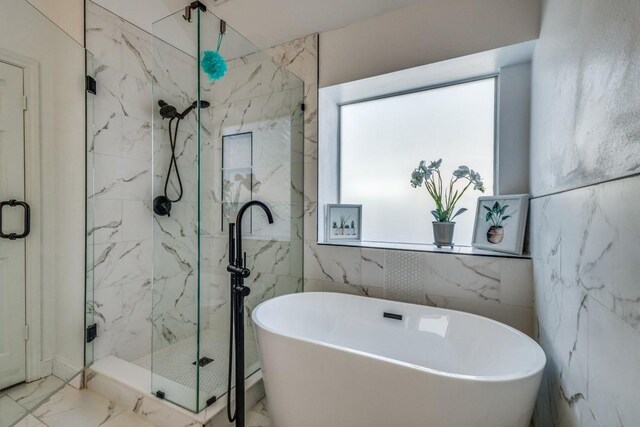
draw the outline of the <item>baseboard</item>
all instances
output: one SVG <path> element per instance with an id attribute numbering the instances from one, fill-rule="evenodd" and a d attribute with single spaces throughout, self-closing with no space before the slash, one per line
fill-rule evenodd
<path id="1" fill-rule="evenodd" d="M 66 359 L 59 356 L 57 356 L 53 359 L 52 374 L 64 381 L 69 381 L 76 376 L 83 370 L 83 366 L 76 366 Z"/>
<path id="2" fill-rule="evenodd" d="M 54 358 L 50 358 L 41 362 L 40 369 L 38 374 L 38 378 L 33 378 L 29 381 L 39 379 L 53 374 L 53 372 Z"/>

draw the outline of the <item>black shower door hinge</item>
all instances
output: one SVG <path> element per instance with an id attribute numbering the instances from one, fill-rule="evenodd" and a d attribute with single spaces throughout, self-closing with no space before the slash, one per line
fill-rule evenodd
<path id="1" fill-rule="evenodd" d="M 199 1 L 193 1 L 190 6 L 192 10 L 193 9 L 199 8 L 202 12 L 206 12 L 207 10 L 206 5 Z"/>
<path id="2" fill-rule="evenodd" d="M 304 112 L 306 110 L 306 106 L 305 103 L 302 103 L 301 106 L 301 110 Z"/>
<path id="3" fill-rule="evenodd" d="M 92 77 L 90 76 L 86 76 L 86 91 L 94 95 L 98 94 L 97 93 L 97 84 L 96 80 Z"/>
<path id="4" fill-rule="evenodd" d="M 191 14 L 191 10 L 199 9 L 200 11 L 205 12 L 206 12 L 207 8 L 206 7 L 202 2 L 198 1 L 194 1 L 189 5 L 184 8 L 184 12 L 183 19 L 187 21 L 187 22 L 191 22 L 192 15 Z"/>
<path id="5" fill-rule="evenodd" d="M 97 324 L 94 323 L 86 328 L 86 343 L 90 343 L 94 341 L 97 337 Z"/>

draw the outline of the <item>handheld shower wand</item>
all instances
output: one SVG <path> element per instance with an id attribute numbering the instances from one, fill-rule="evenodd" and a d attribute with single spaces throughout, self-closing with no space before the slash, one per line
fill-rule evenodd
<path id="1" fill-rule="evenodd" d="M 159 113 L 162 119 L 169 119 L 169 135 L 171 154 L 168 171 L 165 181 L 163 195 L 157 196 L 153 202 L 153 209 L 156 214 L 160 216 L 169 216 L 172 208 L 172 204 L 181 200 L 183 195 L 183 188 L 177 162 L 176 149 L 176 145 L 180 121 L 186 117 L 190 112 L 198 106 L 198 101 L 194 101 L 188 108 L 181 113 L 178 112 L 176 108 L 163 100 L 159 100 L 158 104 L 160 108 Z M 173 199 L 169 198 L 168 193 L 168 188 L 172 173 L 174 169 L 178 184 L 178 193 L 177 198 Z M 200 101 L 199 108 L 207 108 L 211 105 L 206 101 Z M 172 124 L 176 119 L 175 129 L 172 129 Z"/>

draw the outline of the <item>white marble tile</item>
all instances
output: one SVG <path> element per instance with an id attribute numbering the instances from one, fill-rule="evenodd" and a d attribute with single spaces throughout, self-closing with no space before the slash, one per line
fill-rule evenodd
<path id="1" fill-rule="evenodd" d="M 152 130 L 151 123 L 147 120 L 141 120 L 131 117 L 122 117 L 122 133 L 121 138 L 122 142 L 121 155 L 128 158 L 141 159 L 150 162 L 152 157 Z"/>
<path id="2" fill-rule="evenodd" d="M 143 241 L 152 239 L 152 210 L 149 201 L 134 201 L 126 200 L 122 202 L 122 224 L 121 241 Z"/>
<path id="3" fill-rule="evenodd" d="M 359 249 L 331 246 L 321 246 L 309 241 L 305 242 L 304 265 L 305 277 L 312 279 L 322 280 L 350 284 L 361 284 L 361 257 Z"/>
<path id="4" fill-rule="evenodd" d="M 533 336 L 533 309 L 528 307 L 517 306 L 499 303 L 491 301 L 464 298 L 448 297 L 429 294 L 425 295 L 423 304 L 475 314 L 492 319 L 496 320 L 517 329 L 530 336 Z"/>
<path id="5" fill-rule="evenodd" d="M 94 154 L 93 159 L 93 184 L 92 199 L 97 199 L 122 200 L 122 187 L 118 167 L 121 157 L 108 155 Z"/>
<path id="6" fill-rule="evenodd" d="M 500 301 L 506 303 L 531 307 L 533 304 L 533 280 L 532 261 L 529 259 L 516 259 L 502 258 L 500 261 Z"/>
<path id="7" fill-rule="evenodd" d="M 95 154 L 94 157 L 94 198 L 102 199 L 139 200 L 149 200 L 151 195 L 151 166 L 148 161 L 141 159 Z"/>
<path id="8" fill-rule="evenodd" d="M 5 394 L 0 397 L 0 427 L 9 427 L 11 426 L 22 417 L 26 415 L 28 411 Z"/>
<path id="9" fill-rule="evenodd" d="M 377 298 L 387 298 L 384 294 L 383 288 L 354 284 L 348 284 L 328 281 L 324 281 L 322 284 L 322 292 L 331 292 L 342 293 Z"/>
<path id="10" fill-rule="evenodd" d="M 16 402 L 28 410 L 32 410 L 36 406 L 64 385 L 63 381 L 52 375 L 48 376 L 48 377 L 28 383 L 23 383 L 15 386 L 5 391 L 6 394 Z"/>
<path id="11" fill-rule="evenodd" d="M 532 192 L 537 195 L 602 181 L 640 171 L 635 133 L 639 130 L 636 119 L 640 110 L 640 101 L 627 88 L 635 83 L 634 70 L 640 69 L 640 59 L 635 53 L 637 46 L 637 29 L 634 21 L 621 18 L 640 14 L 638 3 L 632 0 L 619 1 L 611 4 L 596 2 L 588 5 L 578 0 L 550 2 L 546 8 L 535 58 L 532 64 L 532 93 L 532 109 L 531 170 L 537 172 L 531 182 Z M 609 37 L 615 28 L 615 43 Z"/>
<path id="12" fill-rule="evenodd" d="M 252 272 L 261 273 L 269 273 L 283 275 L 289 275 L 291 271 L 291 265 L 290 246 L 289 242 L 273 240 L 255 240 L 251 239 L 244 242 L 243 248 L 247 253 L 247 263 Z"/>
<path id="13" fill-rule="evenodd" d="M 96 81 L 96 91 L 97 95 L 93 100 L 95 108 L 105 111 L 109 111 L 118 115 L 127 115 L 121 100 L 122 89 L 121 88 L 121 81 L 125 78 L 125 74 L 118 69 L 101 63 L 98 57 L 94 57 L 93 61 L 94 65 L 93 76 Z"/>
<path id="14" fill-rule="evenodd" d="M 314 34 L 291 41 L 266 50 L 266 53 L 273 57 L 276 62 L 290 71 L 307 84 L 313 83 L 317 83 L 318 35 Z"/>
<path id="15" fill-rule="evenodd" d="M 93 152 L 100 154 L 104 154 L 118 156 L 122 155 L 122 146 L 121 142 L 122 132 L 122 117 L 119 113 L 112 110 L 104 110 L 97 107 L 93 109 L 93 121 L 90 125 L 93 132 Z"/>
<path id="16" fill-rule="evenodd" d="M 93 214 L 90 219 L 91 224 L 88 224 L 88 230 L 87 232 L 88 238 L 92 239 L 93 244 L 100 244 L 117 242 L 122 239 L 123 224 L 122 211 L 122 202 L 118 200 L 109 200 L 100 198 L 96 198 L 88 202 L 93 204 L 92 209 Z"/>
<path id="17" fill-rule="evenodd" d="M 68 384 L 73 387 L 79 390 L 83 388 L 84 376 L 84 371 L 82 371 L 69 380 Z"/>
<path id="18" fill-rule="evenodd" d="M 121 52 L 122 46 L 121 33 L 121 29 L 95 12 L 96 7 L 87 7 L 86 22 L 86 44 L 87 48 L 92 55 L 103 63 L 118 69 L 122 68 L 122 57 Z"/>
<path id="19" fill-rule="evenodd" d="M 15 423 L 15 427 L 48 427 L 31 414 L 29 414 L 21 420 L 16 424 Z"/>
<path id="20" fill-rule="evenodd" d="M 616 425 L 626 426 L 636 424 L 640 418 L 640 390 L 637 386 L 640 382 L 640 372 L 637 365 L 640 360 L 640 333 L 626 324 L 599 303 L 590 299 L 588 306 L 589 328 L 589 336 L 588 341 L 589 379 L 588 400 L 598 422 L 603 426 Z"/>
<path id="21" fill-rule="evenodd" d="M 307 292 L 322 292 L 323 290 L 323 284 L 324 282 L 320 280 L 310 279 L 305 278 L 304 281 L 304 291 Z"/>
<path id="22" fill-rule="evenodd" d="M 88 390 L 81 391 L 69 386 L 67 386 L 54 395 L 45 403 L 36 410 L 33 414 L 49 427 L 67 427 L 71 425 L 84 426 L 95 426 L 102 425 L 124 412 L 124 408 Z"/>
<path id="23" fill-rule="evenodd" d="M 130 242 L 122 242 L 107 244 L 95 245 L 94 252 L 94 289 L 125 283 L 150 277 L 152 261 L 151 241 L 134 241 Z"/>
<path id="24" fill-rule="evenodd" d="M 131 412 L 127 411 L 111 419 L 101 426 L 108 427 L 155 427 L 143 418 Z"/>
<path id="25" fill-rule="evenodd" d="M 151 84 L 148 82 L 132 75 L 125 74 L 121 79 L 119 83 L 119 91 L 121 105 L 125 116 L 148 121 L 152 116 L 152 106 L 149 101 L 152 99 Z"/>
<path id="26" fill-rule="evenodd" d="M 361 260 L 361 284 L 376 287 L 383 287 L 384 283 L 384 250 L 363 248 L 361 251 L 362 262 Z"/>
<path id="27" fill-rule="evenodd" d="M 432 254 L 426 253 L 424 257 L 424 288 L 426 293 L 444 296 L 476 300 L 500 302 L 501 291 L 500 280 L 500 259 L 493 257 L 457 256 L 441 254 Z"/>
<path id="28" fill-rule="evenodd" d="M 152 53 L 152 45 L 150 40 L 139 37 L 131 32 L 130 25 L 120 34 L 121 40 L 122 70 L 128 74 L 149 82 L 153 81 L 152 70 L 152 64 L 153 60 Z"/>

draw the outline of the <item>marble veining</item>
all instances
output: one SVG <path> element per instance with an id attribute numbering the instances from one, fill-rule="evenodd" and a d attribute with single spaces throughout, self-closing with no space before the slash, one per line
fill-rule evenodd
<path id="1" fill-rule="evenodd" d="M 155 81 L 151 71 L 151 36 L 93 3 L 87 2 L 87 42 L 89 71 L 97 81 L 97 94 L 88 100 L 93 134 L 89 147 L 93 165 L 93 185 L 88 194 L 92 215 L 87 232 L 88 241 L 92 246 L 93 261 L 87 265 L 94 281 L 94 300 L 91 309 L 98 326 L 99 339 L 94 343 L 94 357 L 98 359 L 111 353 L 130 361 L 150 351 L 151 329 L 151 214 L 150 203 L 151 173 L 151 83 Z"/>
<path id="2" fill-rule="evenodd" d="M 635 213 L 640 210 L 637 194 L 640 189 L 640 178 L 636 176 L 604 182 L 636 173 L 639 169 L 638 121 L 640 106 L 629 90 L 640 66 L 636 51 L 639 41 L 633 21 L 623 18 L 640 14 L 639 3 L 627 0 L 605 6 L 597 2 L 585 4 L 576 0 L 564 1 L 551 0 L 545 5 L 540 39 L 537 44 L 533 63 L 531 164 L 533 193 L 540 196 L 531 202 L 530 247 L 532 255 L 535 293 L 536 337 L 547 354 L 548 362 L 537 405 L 536 425 L 625 426 L 637 424 L 640 393 L 634 383 L 638 381 L 637 361 L 640 357 L 640 290 L 637 279 L 640 274 L 637 251 L 640 234 Z M 558 194 L 544 195 L 557 190 L 570 190 Z"/>

